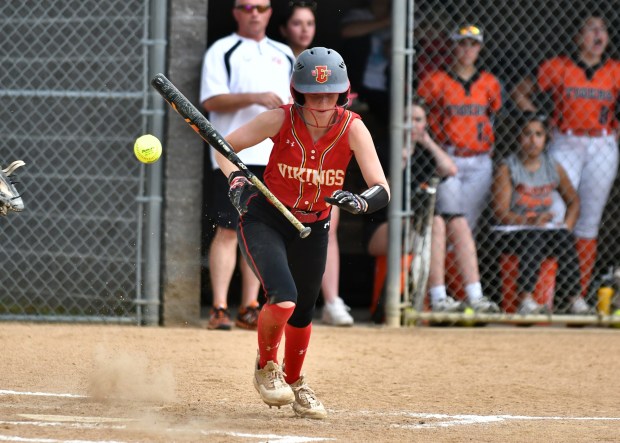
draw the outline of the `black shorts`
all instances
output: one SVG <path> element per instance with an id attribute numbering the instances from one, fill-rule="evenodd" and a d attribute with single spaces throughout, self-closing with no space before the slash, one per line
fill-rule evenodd
<path id="1" fill-rule="evenodd" d="M 250 200 L 248 213 L 243 216 L 237 230 L 238 241 L 242 252 L 247 262 L 260 280 L 263 292 L 270 304 L 290 301 L 296 304 L 295 309 L 288 323 L 297 328 L 306 327 L 313 320 L 315 305 L 319 294 L 326 263 L 330 216 L 317 222 L 304 224 L 312 229 L 310 236 L 304 239 L 300 238 L 298 230 L 261 194 Z"/>
<path id="2" fill-rule="evenodd" d="M 208 214 L 215 222 L 217 226 L 229 229 L 236 229 L 239 213 L 229 200 L 228 195 L 229 186 L 227 178 L 220 169 L 214 170 L 212 190 L 213 194 L 212 204 L 210 208 L 207 208 Z M 262 181 L 265 166 L 256 166 L 252 165 L 247 168 Z"/>

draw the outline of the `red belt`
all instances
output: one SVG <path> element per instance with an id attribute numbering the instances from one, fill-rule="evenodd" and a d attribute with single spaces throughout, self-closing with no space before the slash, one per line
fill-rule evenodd
<path id="1" fill-rule="evenodd" d="M 296 209 L 289 209 L 292 214 L 302 223 L 313 223 L 325 219 L 329 215 L 330 207 L 322 211 L 314 212 L 304 211 Z"/>
<path id="2" fill-rule="evenodd" d="M 600 137 L 610 135 L 612 131 L 605 129 L 570 129 L 563 131 L 563 134 L 568 135 L 583 136 L 596 137 Z"/>

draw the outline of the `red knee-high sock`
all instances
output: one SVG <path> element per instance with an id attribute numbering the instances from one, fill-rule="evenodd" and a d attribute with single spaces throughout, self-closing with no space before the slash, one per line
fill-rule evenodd
<path id="1" fill-rule="evenodd" d="M 259 315 L 257 327 L 258 335 L 259 363 L 260 368 L 264 367 L 268 361 L 278 362 L 277 357 L 278 349 L 286 323 L 294 311 L 294 306 L 286 309 L 274 304 L 266 304 L 261 310 Z"/>
<path id="2" fill-rule="evenodd" d="M 284 355 L 285 375 L 285 381 L 290 384 L 296 382 L 300 377 L 303 364 L 310 339 L 312 326 L 312 323 L 303 328 L 297 328 L 287 324 L 285 328 L 285 350 Z"/>
<path id="3" fill-rule="evenodd" d="M 582 296 L 586 296 L 597 254 L 597 239 L 578 238 L 576 242 L 576 248 L 578 256 L 581 276 Z"/>

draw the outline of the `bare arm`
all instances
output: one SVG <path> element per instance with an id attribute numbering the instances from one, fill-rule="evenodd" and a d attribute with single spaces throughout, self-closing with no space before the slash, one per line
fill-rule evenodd
<path id="1" fill-rule="evenodd" d="M 557 164 L 556 167 L 560 180 L 558 191 L 566 205 L 565 223 L 569 230 L 573 230 L 580 212 L 580 200 L 578 195 L 571 183 L 564 169 L 561 165 Z"/>
<path id="2" fill-rule="evenodd" d="M 500 165 L 497 170 L 492 185 L 492 206 L 494 215 L 498 222 L 503 225 L 520 224 L 522 223 L 516 223 L 510 211 L 510 203 L 512 195 L 512 186 L 508 167 L 505 165 Z"/>
<path id="3" fill-rule="evenodd" d="M 533 96 L 536 91 L 536 87 L 534 79 L 530 77 L 526 77 L 514 88 L 511 95 L 513 100 L 518 108 L 522 111 L 530 111 L 535 112 L 537 109 L 533 101 Z"/>
<path id="4" fill-rule="evenodd" d="M 354 153 L 355 158 L 360 168 L 363 177 L 368 187 L 379 185 L 383 187 L 389 194 L 389 187 L 383 170 L 378 157 L 371 135 L 367 128 L 361 120 L 357 119 L 352 122 L 349 132 L 349 144 Z"/>
<path id="5" fill-rule="evenodd" d="M 238 110 L 255 104 L 263 106 L 268 109 L 274 109 L 283 104 L 279 96 L 272 92 L 265 92 L 261 93 L 240 93 L 222 94 L 214 96 L 202 102 L 203 108 L 209 112 L 214 111 L 224 113 L 234 112 Z"/>
<path id="6" fill-rule="evenodd" d="M 270 137 L 274 136 L 279 130 L 284 119 L 284 112 L 281 108 L 269 111 L 265 111 L 246 124 L 240 127 L 227 136 L 226 140 L 233 148 L 235 152 L 239 152 L 247 148 L 255 145 Z M 220 153 L 216 151 L 216 160 L 220 168 L 225 175 L 227 177 L 238 168 L 231 163 Z"/>

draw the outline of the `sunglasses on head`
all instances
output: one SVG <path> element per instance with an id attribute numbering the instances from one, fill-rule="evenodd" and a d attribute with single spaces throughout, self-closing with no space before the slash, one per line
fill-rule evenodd
<path id="1" fill-rule="evenodd" d="M 468 26 L 461 28 L 458 33 L 461 35 L 480 35 L 481 31 L 478 27 L 474 26 Z"/>
<path id="2" fill-rule="evenodd" d="M 241 10 L 247 13 L 251 13 L 254 9 L 258 11 L 260 13 L 264 13 L 272 8 L 271 7 L 270 5 L 255 5 L 247 4 L 245 5 L 238 5 L 234 7 L 236 8 L 234 9 Z"/>

